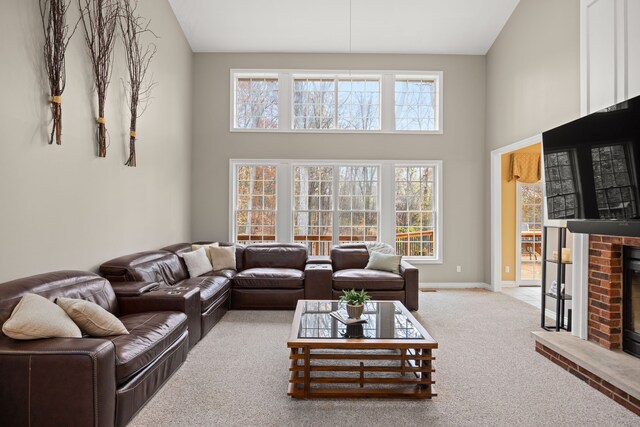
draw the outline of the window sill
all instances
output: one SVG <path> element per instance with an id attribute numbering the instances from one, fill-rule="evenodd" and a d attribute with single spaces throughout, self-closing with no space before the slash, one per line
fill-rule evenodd
<path id="1" fill-rule="evenodd" d="M 421 257 L 409 257 L 403 256 L 402 260 L 414 265 L 422 265 L 439 264 L 443 264 L 443 260 L 442 259 L 438 259 Z"/>

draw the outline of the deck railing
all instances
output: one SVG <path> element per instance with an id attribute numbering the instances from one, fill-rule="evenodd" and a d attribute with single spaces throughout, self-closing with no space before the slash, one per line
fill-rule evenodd
<path id="1" fill-rule="evenodd" d="M 433 255 L 433 231 L 417 231 L 419 232 L 397 233 L 395 239 L 396 252 L 401 255 L 420 256 L 429 256 Z M 316 235 L 295 235 L 293 241 L 306 244 L 309 250 L 309 255 L 322 255 L 326 256 L 330 255 L 331 246 L 333 245 L 333 237 L 324 235 L 320 236 Z M 263 242 L 276 242 L 276 235 L 239 235 L 237 239 L 238 243 Z M 378 240 L 378 236 L 339 236 L 339 243 L 362 242 L 374 242 Z"/>

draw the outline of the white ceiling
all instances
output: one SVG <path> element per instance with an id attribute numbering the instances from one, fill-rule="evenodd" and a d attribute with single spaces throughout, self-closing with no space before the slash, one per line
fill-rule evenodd
<path id="1" fill-rule="evenodd" d="M 329 53 L 431 53 L 456 54 L 486 54 L 520 0 L 169 0 L 193 50 L 197 52 L 290 52 Z"/>

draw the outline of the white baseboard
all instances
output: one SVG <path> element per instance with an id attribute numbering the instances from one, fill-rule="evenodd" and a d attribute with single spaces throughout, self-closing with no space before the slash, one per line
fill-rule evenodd
<path id="1" fill-rule="evenodd" d="M 517 287 L 517 285 L 515 281 L 502 281 L 501 284 L 502 287 L 505 288 L 513 288 Z"/>
<path id="2" fill-rule="evenodd" d="M 491 286 L 485 283 L 475 282 L 441 282 L 439 283 L 420 283 L 419 286 L 420 289 L 465 289 L 478 288 L 490 290 Z"/>

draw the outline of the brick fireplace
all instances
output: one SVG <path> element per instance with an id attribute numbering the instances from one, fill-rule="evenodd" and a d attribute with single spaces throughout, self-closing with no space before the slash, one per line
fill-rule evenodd
<path id="1" fill-rule="evenodd" d="M 563 336 L 555 332 L 536 332 L 536 351 L 626 408 L 640 416 L 639 360 L 619 351 L 606 351 L 625 349 L 629 352 L 628 323 L 623 317 L 625 288 L 625 271 L 637 282 L 640 276 L 640 238 L 602 235 L 589 235 L 589 249 L 587 319 L 587 338 L 591 343 L 567 335 Z M 632 270 L 624 270 L 629 268 L 630 264 L 634 264 Z M 638 356 L 637 347 L 633 352 Z"/>

